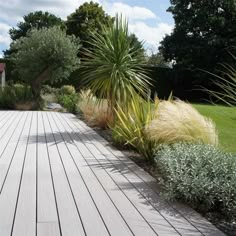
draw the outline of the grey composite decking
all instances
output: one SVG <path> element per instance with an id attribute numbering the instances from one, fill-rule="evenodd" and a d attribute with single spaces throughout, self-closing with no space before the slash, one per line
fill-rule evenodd
<path id="1" fill-rule="evenodd" d="M 92 235 L 97 236 L 112 235 L 116 236 L 137 235 L 143 236 L 156 235 L 210 235 L 219 236 L 223 234 L 197 213 L 184 205 L 169 203 L 161 198 L 155 180 L 122 153 L 111 146 L 100 136 L 84 123 L 71 114 L 51 112 L 34 112 L 0 111 L 0 236 L 55 236 L 59 235 L 68 236 Z"/>

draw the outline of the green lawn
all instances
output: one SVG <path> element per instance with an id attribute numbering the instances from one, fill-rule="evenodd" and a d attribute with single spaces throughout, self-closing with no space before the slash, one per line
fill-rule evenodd
<path id="1" fill-rule="evenodd" d="M 217 106 L 211 105 L 205 105 L 193 104 L 194 107 L 202 114 L 208 117 L 212 118 L 212 119 L 216 124 L 217 129 L 219 133 L 219 137 L 220 145 L 224 150 L 236 153 L 236 107 Z"/>

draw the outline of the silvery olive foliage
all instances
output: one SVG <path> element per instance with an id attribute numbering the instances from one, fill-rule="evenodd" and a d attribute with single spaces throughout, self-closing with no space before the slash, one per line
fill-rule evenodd
<path id="1" fill-rule="evenodd" d="M 229 153 L 225 153 L 211 145 L 197 144 L 176 143 L 172 145 L 163 145 L 161 149 L 158 151 L 155 157 L 155 161 L 161 173 L 161 180 L 165 188 L 165 195 L 171 199 L 176 198 L 174 199 L 182 200 L 189 203 L 196 208 L 200 208 L 203 210 L 212 210 L 217 209 L 231 216 L 236 216 L 236 156 Z"/>
<path id="2" fill-rule="evenodd" d="M 56 81 L 67 78 L 71 72 L 78 68 L 79 64 L 79 60 L 77 56 L 78 51 L 80 46 L 78 41 L 75 37 L 66 35 L 66 32 L 56 26 L 51 28 L 34 29 L 27 34 L 27 37 L 22 37 L 14 43 L 14 48 L 16 53 L 12 55 L 12 59 L 15 65 L 15 69 L 19 75 L 22 80 L 31 85 L 34 94 L 37 96 L 39 95 L 40 88 L 45 81 Z"/>

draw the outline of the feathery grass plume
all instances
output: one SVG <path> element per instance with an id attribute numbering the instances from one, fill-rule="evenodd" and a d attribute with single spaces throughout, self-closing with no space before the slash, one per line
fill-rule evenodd
<path id="1" fill-rule="evenodd" d="M 215 125 L 212 120 L 203 116 L 195 109 L 191 105 L 179 100 L 174 101 L 163 101 L 159 104 L 156 116 L 150 123 L 146 128 L 146 133 L 150 139 L 155 141 L 159 144 L 164 143 L 170 144 L 178 142 L 189 142 L 196 143 L 196 142 L 215 145 L 216 147 L 218 144 L 218 137 Z"/>
<path id="2" fill-rule="evenodd" d="M 85 120 L 92 126 L 96 126 L 102 128 L 107 128 L 109 123 L 113 122 L 113 117 L 111 113 L 108 108 L 108 104 L 106 100 L 101 98 L 99 102 L 95 95 L 94 97 L 90 90 L 86 90 L 84 91 L 82 90 L 79 95 L 80 99 L 79 102 L 79 106 L 80 110 L 82 113 Z"/>

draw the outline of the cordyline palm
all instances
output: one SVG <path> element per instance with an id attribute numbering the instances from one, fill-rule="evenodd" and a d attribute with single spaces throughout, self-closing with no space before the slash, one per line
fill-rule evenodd
<path id="1" fill-rule="evenodd" d="M 143 96 L 147 96 L 149 82 L 149 78 L 145 73 L 143 68 L 144 60 L 142 46 L 132 43 L 132 42 L 129 36 L 127 21 L 120 17 L 116 16 L 115 23 L 107 27 L 102 25 L 102 31 L 91 33 L 90 44 L 92 49 L 88 49 L 84 52 L 85 56 L 82 63 L 83 73 L 82 83 L 90 89 L 92 93 L 97 95 L 100 98 L 104 98 L 108 99 L 109 108 L 112 112 L 114 107 L 115 107 L 117 103 L 122 104 L 127 104 L 131 99 L 133 94 L 137 93 Z"/>

